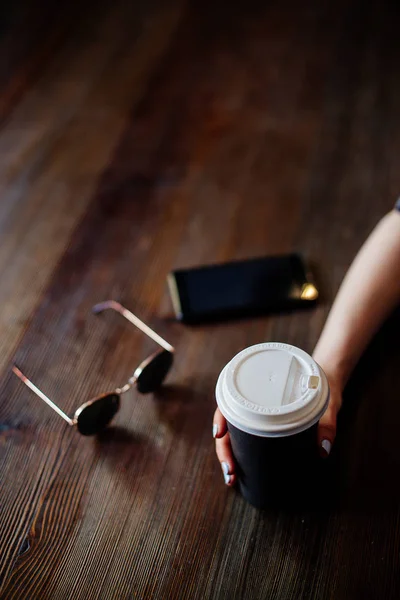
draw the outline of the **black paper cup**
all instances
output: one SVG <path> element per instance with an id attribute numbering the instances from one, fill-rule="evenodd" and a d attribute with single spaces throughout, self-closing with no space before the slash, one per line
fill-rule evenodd
<path id="1" fill-rule="evenodd" d="M 317 450 L 316 435 L 316 425 L 303 432 L 288 437 L 276 438 L 260 437 L 249 434 L 238 429 L 228 422 L 228 427 L 234 456 L 239 489 L 244 498 L 257 508 L 282 507 L 289 508 L 302 506 L 308 507 L 318 492 L 320 477 L 319 469 L 320 461 Z"/>
<path id="2" fill-rule="evenodd" d="M 279 343 L 266 343 L 250 347 L 237 355 L 223 370 L 218 381 L 216 394 L 219 407 L 227 420 L 235 462 L 239 490 L 247 501 L 259 508 L 275 506 L 307 505 L 317 492 L 320 462 L 317 447 L 317 422 L 325 410 L 329 399 L 329 387 L 323 371 L 308 354 L 295 347 Z"/>

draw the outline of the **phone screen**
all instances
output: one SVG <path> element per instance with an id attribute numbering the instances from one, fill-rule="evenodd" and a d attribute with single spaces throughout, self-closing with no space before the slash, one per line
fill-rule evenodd
<path id="1" fill-rule="evenodd" d="M 196 322 L 253 315 L 309 304 L 316 299 L 318 293 L 314 285 L 308 279 L 301 255 L 291 254 L 283 256 L 268 257 L 175 271 L 169 275 L 169 285 L 177 317 L 184 322 Z"/>

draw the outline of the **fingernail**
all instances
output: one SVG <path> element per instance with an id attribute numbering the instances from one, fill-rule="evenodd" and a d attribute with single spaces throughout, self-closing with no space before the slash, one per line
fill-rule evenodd
<path id="1" fill-rule="evenodd" d="M 229 466 L 227 462 L 222 462 L 221 465 L 222 471 L 223 469 L 224 476 L 228 475 L 229 473 Z"/>
<path id="2" fill-rule="evenodd" d="M 219 427 L 218 428 L 218 424 L 214 423 L 213 426 L 212 430 L 213 434 L 213 438 L 215 438 L 217 436 Z"/>
<path id="3" fill-rule="evenodd" d="M 226 485 L 228 485 L 230 483 L 231 479 L 231 475 L 224 473 L 224 480 Z"/>
<path id="4" fill-rule="evenodd" d="M 327 455 L 329 455 L 331 451 L 332 445 L 330 441 L 326 439 L 324 439 L 323 441 L 322 439 L 321 445 L 322 449 L 326 452 Z"/>

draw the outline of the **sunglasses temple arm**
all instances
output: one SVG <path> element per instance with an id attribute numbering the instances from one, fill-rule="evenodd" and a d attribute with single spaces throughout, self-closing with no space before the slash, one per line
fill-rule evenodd
<path id="1" fill-rule="evenodd" d="M 18 367 L 13 366 L 12 370 L 17 377 L 38 396 L 45 402 L 66 421 L 71 427 L 74 423 L 73 420 L 69 417 L 38 388 L 22 373 Z"/>
<path id="2" fill-rule="evenodd" d="M 112 309 L 116 311 L 124 317 L 154 341 L 160 345 L 161 347 L 170 352 L 174 352 L 174 348 L 165 340 L 144 323 L 130 311 L 117 302 L 112 300 L 110 300 L 95 305 L 92 309 L 93 313 L 97 314 L 107 309 Z"/>

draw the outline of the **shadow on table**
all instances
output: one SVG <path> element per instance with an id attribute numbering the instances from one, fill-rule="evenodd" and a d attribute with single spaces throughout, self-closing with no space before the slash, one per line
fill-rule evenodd
<path id="1" fill-rule="evenodd" d="M 147 437 L 120 426 L 111 426 L 96 437 L 97 452 L 103 456 L 106 461 L 112 465 L 113 469 L 117 469 L 122 472 L 133 471 L 142 463 L 144 457 L 151 460 L 157 461 L 160 457 L 157 449 L 151 439 Z"/>
<path id="2" fill-rule="evenodd" d="M 124 427 L 118 426 L 110 426 L 102 432 L 96 437 L 96 443 L 99 454 L 103 454 L 110 461 L 117 461 L 132 462 L 136 455 L 154 452 L 153 445 L 149 439 L 141 434 L 139 434 Z"/>
<path id="3" fill-rule="evenodd" d="M 211 422 L 214 406 L 210 400 L 208 393 L 203 389 L 199 390 L 195 383 L 192 385 L 187 385 L 169 384 L 165 385 L 154 395 L 153 400 L 160 421 L 165 424 L 172 433 L 191 444 L 197 444 L 204 435 L 204 428 L 208 425 L 211 432 Z"/>
<path id="4" fill-rule="evenodd" d="M 398 342 L 400 334 L 400 310 L 396 310 L 384 325 L 367 350 L 354 373 L 344 395 L 344 402 L 338 423 L 338 444 L 332 461 L 338 487 L 341 491 L 341 505 L 351 510 L 381 513 L 396 510 L 400 503 L 400 480 L 398 476 L 400 469 L 400 409 L 398 380 L 400 367 L 400 348 Z"/>
<path id="5" fill-rule="evenodd" d="M 135 459 L 140 460 L 143 455 L 153 456 L 154 460 L 159 460 L 160 456 L 155 442 L 157 425 L 162 424 L 169 431 L 171 435 L 192 444 L 197 444 L 204 433 L 204 429 L 199 420 L 206 422 L 209 418 L 208 411 L 204 409 L 210 404 L 204 402 L 206 394 L 193 388 L 179 385 L 165 385 L 149 399 L 155 409 L 155 426 L 152 436 L 147 437 L 131 429 L 119 426 L 110 426 L 96 437 L 96 441 L 98 452 L 106 457 L 107 461 L 122 464 L 123 468 L 132 467 Z"/>
<path id="6" fill-rule="evenodd" d="M 118 449 L 122 446 L 128 445 L 134 448 L 138 448 L 148 444 L 148 440 L 143 436 L 124 427 L 111 425 L 99 434 L 96 437 L 96 441 L 101 452 L 107 450 L 107 451 L 114 448 Z"/>

